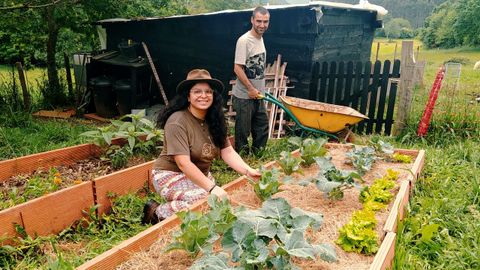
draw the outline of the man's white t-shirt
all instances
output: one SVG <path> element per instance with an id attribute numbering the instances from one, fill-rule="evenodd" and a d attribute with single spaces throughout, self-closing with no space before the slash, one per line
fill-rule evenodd
<path id="1" fill-rule="evenodd" d="M 257 88 L 264 95 L 265 81 L 265 73 L 266 51 L 262 36 L 260 39 L 259 39 L 252 35 L 250 31 L 247 32 L 237 39 L 234 64 L 239 64 L 244 66 L 244 70 L 247 77 L 256 89 Z M 242 84 L 238 78 L 237 78 L 236 82 L 232 89 L 232 94 L 238 98 L 249 99 L 246 87 Z"/>

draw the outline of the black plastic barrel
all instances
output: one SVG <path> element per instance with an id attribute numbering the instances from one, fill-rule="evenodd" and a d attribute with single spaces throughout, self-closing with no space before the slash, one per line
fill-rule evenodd
<path id="1" fill-rule="evenodd" d="M 118 115 L 115 102 L 116 101 L 115 94 L 112 89 L 112 83 L 110 79 L 106 76 L 102 76 L 91 79 L 89 83 L 92 87 L 94 96 L 94 102 L 97 115 L 107 118 L 111 118 Z"/>
<path id="2" fill-rule="evenodd" d="M 113 88 L 115 93 L 116 93 L 117 99 L 117 108 L 120 114 L 121 115 L 130 114 L 133 106 L 133 101 L 132 90 L 131 81 L 127 79 L 123 79 L 125 80 L 117 80 L 114 84 Z"/>

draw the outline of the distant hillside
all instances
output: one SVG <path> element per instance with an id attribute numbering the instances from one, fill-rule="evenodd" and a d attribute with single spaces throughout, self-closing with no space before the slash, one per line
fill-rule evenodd
<path id="1" fill-rule="evenodd" d="M 429 16 L 434 8 L 440 4 L 448 0 L 370 0 L 369 2 L 373 4 L 379 5 L 385 8 L 390 12 L 387 18 L 403 18 L 408 20 L 413 28 L 423 27 L 425 19 Z M 360 0 L 327 0 L 331 2 L 336 2 L 354 4 L 358 4 Z M 310 1 L 300 0 L 285 0 L 292 4 L 307 3 Z"/>

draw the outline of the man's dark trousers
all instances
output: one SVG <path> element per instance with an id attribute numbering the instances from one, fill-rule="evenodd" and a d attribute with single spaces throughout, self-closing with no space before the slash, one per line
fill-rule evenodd
<path id="1" fill-rule="evenodd" d="M 236 113 L 235 120 L 235 149 L 239 152 L 243 151 L 249 154 L 248 137 L 252 133 L 252 150 L 255 154 L 261 149 L 265 147 L 268 139 L 268 119 L 264 103 L 264 101 L 257 99 L 243 99 L 233 96 L 233 107 Z"/>

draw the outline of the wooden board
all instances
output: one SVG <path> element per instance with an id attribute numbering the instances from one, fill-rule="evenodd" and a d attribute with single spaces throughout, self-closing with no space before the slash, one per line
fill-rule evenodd
<path id="1" fill-rule="evenodd" d="M 72 117 L 74 114 L 75 116 L 75 110 L 71 109 L 69 110 L 64 111 L 46 110 L 41 110 L 32 114 L 34 116 L 52 118 L 59 118 L 66 119 Z"/>
<path id="2" fill-rule="evenodd" d="M 22 215 L 25 229 L 28 234 L 32 236 L 37 235 L 43 235 L 56 234 L 67 228 L 76 221 L 84 217 L 82 210 L 88 211 L 94 205 L 93 188 L 92 182 L 85 182 L 56 192 L 27 202 L 21 205 L 22 209 Z"/>
<path id="3" fill-rule="evenodd" d="M 394 256 L 395 252 L 395 244 L 396 234 L 392 232 L 388 232 L 381 245 L 376 255 L 372 264 L 371 265 L 370 270 L 381 270 L 390 269 L 392 266 Z"/>
<path id="4" fill-rule="evenodd" d="M 425 150 L 420 150 L 412 168 L 412 172 L 414 177 L 413 176 L 412 181 L 411 187 L 413 190 L 414 185 L 416 181 L 420 176 L 420 174 L 423 169 L 425 162 Z"/>
<path id="5" fill-rule="evenodd" d="M 74 146 L 49 151 L 12 159 L 3 161 L 0 161 L 0 183 L 13 175 L 30 173 L 39 168 L 49 168 L 54 166 L 70 164 L 83 159 L 98 155 L 100 151 L 96 145 L 92 144 L 84 144 L 80 145 Z"/>
<path id="6" fill-rule="evenodd" d="M 397 227 L 398 221 L 403 220 L 405 213 L 405 209 L 407 205 L 409 200 L 410 184 L 410 180 L 403 180 L 401 183 L 400 188 L 397 194 L 391 211 L 387 218 L 387 220 L 384 226 L 383 230 L 388 233 L 389 232 L 397 232 Z"/>
<path id="7" fill-rule="evenodd" d="M 17 224 L 23 226 L 23 222 L 22 218 L 21 209 L 20 207 L 13 207 L 15 208 L 10 208 L 0 211 L 0 239 L 4 238 L 12 237 L 17 235 L 14 224 Z M 6 240 L 4 241 L 0 241 L 0 246 L 2 246 L 7 244 L 11 244 L 11 241 Z"/>
<path id="8" fill-rule="evenodd" d="M 88 114 L 84 114 L 83 116 L 88 119 L 95 120 L 101 122 L 110 122 L 110 120 L 102 117 L 94 113 L 90 113 Z"/>
<path id="9" fill-rule="evenodd" d="M 94 180 L 94 187 L 96 198 L 96 203 L 100 205 L 98 209 L 98 213 L 101 217 L 102 213 L 108 212 L 111 207 L 110 199 L 107 197 L 108 193 L 112 192 L 118 195 L 123 195 L 129 192 L 134 192 L 142 188 L 149 182 L 150 175 L 154 161 L 150 161 L 136 166 L 119 171 L 113 173 L 105 176 L 99 177 Z"/>

